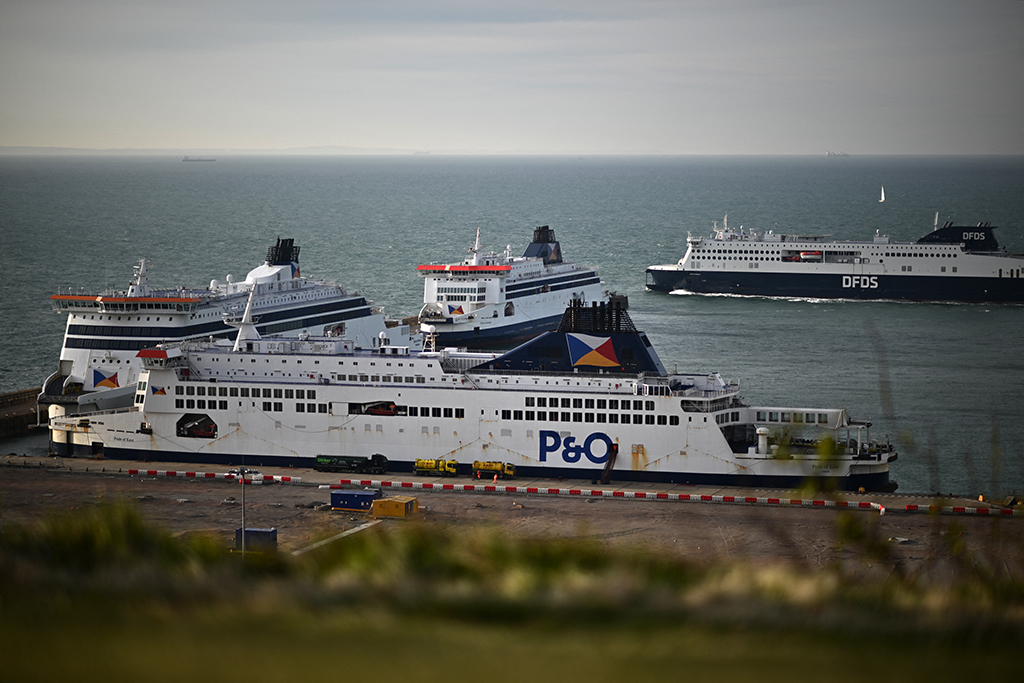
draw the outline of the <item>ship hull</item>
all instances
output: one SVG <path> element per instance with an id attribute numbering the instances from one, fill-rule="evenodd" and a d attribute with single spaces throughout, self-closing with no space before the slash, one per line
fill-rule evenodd
<path id="1" fill-rule="evenodd" d="M 616 468 L 609 479 L 613 482 L 662 483 L 698 486 L 728 486 L 758 488 L 799 488 L 813 478 L 819 488 L 849 491 L 892 491 L 896 486 L 890 480 L 888 467 L 875 467 L 859 472 L 851 472 L 830 477 L 814 476 L 808 473 L 781 473 L 673 471 L 647 471 Z M 194 465 L 313 468 L 315 456 L 273 455 L 263 453 L 219 452 L 215 454 L 185 450 L 154 450 L 111 446 L 105 446 L 100 453 L 94 444 L 78 443 L 57 443 L 51 440 L 50 451 L 52 456 L 147 462 L 166 462 Z M 602 479 L 604 467 L 580 468 L 528 465 L 516 465 L 516 476 L 520 479 L 546 479 L 593 482 Z M 412 474 L 414 461 L 392 460 L 389 455 L 388 473 Z M 432 459 L 447 457 L 447 453 L 433 452 L 426 449 L 414 452 L 415 458 Z M 459 467 L 459 476 L 472 476 L 469 461 Z M 368 449 L 378 447 L 353 444 L 345 447 Z"/>
<path id="2" fill-rule="evenodd" d="M 689 271 L 681 269 L 662 269 L 648 268 L 647 273 L 647 289 L 664 292 L 683 291 L 700 294 L 724 294 L 772 297 L 886 300 L 980 303 L 1024 303 L 1024 279 L 1012 278 L 991 278 L 883 275 L 855 275 L 835 273 L 754 273 Z"/>
<path id="3" fill-rule="evenodd" d="M 556 327 L 561 317 L 559 314 L 521 322 L 496 326 L 462 324 L 458 325 L 437 325 L 436 337 L 439 344 L 445 346 L 459 346 L 477 349 L 506 349 L 537 336 Z"/>

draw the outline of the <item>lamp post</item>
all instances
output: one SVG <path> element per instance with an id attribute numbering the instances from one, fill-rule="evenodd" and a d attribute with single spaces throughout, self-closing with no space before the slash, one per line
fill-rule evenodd
<path id="1" fill-rule="evenodd" d="M 245 564 L 246 556 L 246 468 L 245 465 L 239 468 L 239 476 L 242 478 L 238 481 L 242 484 L 242 563 Z"/>

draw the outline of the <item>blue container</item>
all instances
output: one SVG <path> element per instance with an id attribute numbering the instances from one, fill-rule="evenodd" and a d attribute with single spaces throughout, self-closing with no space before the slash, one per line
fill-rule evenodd
<path id="1" fill-rule="evenodd" d="M 381 494 L 380 490 L 331 490 L 331 506 L 333 510 L 356 511 L 369 511 L 372 506 L 373 500 L 380 498 Z"/>
<path id="2" fill-rule="evenodd" d="M 246 528 L 245 529 L 245 551 L 277 552 L 277 532 L 276 528 Z M 242 550 L 242 528 L 237 528 L 235 538 L 235 550 Z"/>

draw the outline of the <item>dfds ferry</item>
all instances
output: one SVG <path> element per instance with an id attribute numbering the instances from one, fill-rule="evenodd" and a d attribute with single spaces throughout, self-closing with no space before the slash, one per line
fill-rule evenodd
<path id="1" fill-rule="evenodd" d="M 897 455 L 889 444 L 870 440 L 870 422 L 852 420 L 843 409 L 814 407 L 796 403 L 789 407 L 751 405 L 740 397 L 738 384 L 715 373 L 668 373 L 644 333 L 637 331 L 625 311 L 605 305 L 588 307 L 575 303 L 565 311 L 557 330 L 540 336 L 503 355 L 450 350 L 416 352 L 393 346 L 361 351 L 350 342 L 334 338 L 264 339 L 243 327 L 236 340 L 193 340 L 139 351 L 143 365 L 132 408 L 55 417 L 50 424 L 50 449 L 57 455 L 229 464 L 312 466 L 316 455 L 385 455 L 391 471 L 411 471 L 416 459 L 457 460 L 459 473 L 467 475 L 474 460 L 514 464 L 518 476 L 793 487 L 811 479 L 848 489 L 893 490 L 888 468 Z"/>
<path id="2" fill-rule="evenodd" d="M 711 238 L 688 236 L 686 254 L 675 264 L 650 266 L 646 271 L 649 290 L 780 297 L 969 302 L 1024 302 L 1024 254 L 1012 254 L 999 247 L 992 225 L 958 226 L 947 223 L 939 229 L 936 216 L 935 230 L 915 242 L 899 242 L 877 233 L 872 241 L 831 240 L 821 236 L 803 236 L 729 229 L 727 217 L 720 229 L 716 224 Z"/>

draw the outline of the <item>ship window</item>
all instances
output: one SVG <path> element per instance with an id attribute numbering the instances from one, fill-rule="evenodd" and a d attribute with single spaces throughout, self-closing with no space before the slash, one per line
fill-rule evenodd
<path id="1" fill-rule="evenodd" d="M 301 403 L 296 403 L 295 408 L 297 413 L 304 413 L 305 411 L 305 404 Z"/>
<path id="2" fill-rule="evenodd" d="M 583 399 L 579 398 L 576 398 L 572 399 L 572 407 L 576 409 L 580 409 L 583 408 Z"/>
<path id="3" fill-rule="evenodd" d="M 535 401 L 534 397 L 525 397 L 525 406 L 529 407 L 533 407 L 535 405 Z"/>
<path id="4" fill-rule="evenodd" d="M 432 417 L 439 418 L 443 415 L 442 414 L 441 408 L 437 407 L 433 407 L 431 410 Z"/>
<path id="5" fill-rule="evenodd" d="M 570 399 L 566 398 L 562 398 L 561 401 L 561 407 L 564 408 L 569 408 L 570 406 Z"/>
<path id="6" fill-rule="evenodd" d="M 584 421 L 588 423 L 593 423 L 594 421 L 594 413 L 590 412 L 588 412 L 584 414 Z"/>
<path id="7" fill-rule="evenodd" d="M 669 417 L 669 422 L 671 426 L 678 426 L 680 421 L 679 416 L 673 415 Z"/>
<path id="8" fill-rule="evenodd" d="M 537 397 L 536 404 L 537 407 L 546 407 L 547 405 L 546 398 L 544 397 Z"/>
<path id="9" fill-rule="evenodd" d="M 545 411 L 537 411 L 536 415 L 536 419 L 539 421 L 546 421 L 547 419 L 547 412 Z"/>
<path id="10" fill-rule="evenodd" d="M 305 391 L 301 389 L 297 389 L 296 391 L 295 389 L 295 398 L 301 400 L 305 398 Z"/>
<path id="11" fill-rule="evenodd" d="M 283 398 L 283 391 L 284 390 L 275 388 L 273 391 L 273 397 L 276 398 Z"/>
<path id="12" fill-rule="evenodd" d="M 614 413 L 609 413 L 607 417 L 608 417 L 608 422 L 611 424 L 618 424 L 619 420 L 618 418 L 619 418 L 618 414 Z"/>
<path id="13" fill-rule="evenodd" d="M 186 389 L 186 395 L 190 396 L 195 395 L 195 387 L 191 386 L 187 386 Z"/>
<path id="14" fill-rule="evenodd" d="M 784 413 L 781 413 L 781 421 L 784 422 L 791 422 L 791 417 L 790 413 L 786 412 L 782 412 Z"/>
<path id="15" fill-rule="evenodd" d="M 571 420 L 571 416 L 569 412 L 561 412 L 560 420 L 563 422 L 568 422 Z"/>
<path id="16" fill-rule="evenodd" d="M 596 419 L 597 423 L 606 423 L 607 421 L 607 415 L 604 413 L 597 413 L 596 415 Z"/>
<path id="17" fill-rule="evenodd" d="M 527 421 L 534 421 L 535 419 L 535 412 L 533 411 L 528 410 L 526 411 L 525 412 L 525 418 L 523 418 Z"/>
<path id="18" fill-rule="evenodd" d="M 514 410 L 513 413 L 513 419 L 516 420 L 522 420 L 523 418 L 523 411 L 519 410 Z"/>
<path id="19" fill-rule="evenodd" d="M 639 411 L 643 409 L 643 401 L 639 400 L 634 400 L 632 410 Z M 622 407 L 627 410 L 628 406 L 625 405 Z"/>
<path id="20" fill-rule="evenodd" d="M 607 401 L 604 399 L 597 399 L 596 405 L 597 409 L 601 410 L 605 410 L 607 406 Z"/>
<path id="21" fill-rule="evenodd" d="M 778 422 L 779 420 L 779 413 L 777 412 L 769 412 L 768 417 L 768 421 L 771 422 Z"/>
<path id="22" fill-rule="evenodd" d="M 276 412 L 282 412 L 283 410 L 283 403 L 279 402 L 274 402 L 274 406 L 273 410 Z"/>
<path id="23" fill-rule="evenodd" d="M 444 409 L 443 407 L 443 417 L 448 418 L 452 418 L 453 416 L 453 409 L 449 407 L 445 407 Z"/>
<path id="24" fill-rule="evenodd" d="M 616 399 L 608 399 L 608 410 L 619 410 L 619 401 Z"/>
<path id="25" fill-rule="evenodd" d="M 655 403 L 652 401 L 645 401 L 645 409 L 648 410 L 655 410 Z"/>
<path id="26" fill-rule="evenodd" d="M 640 414 L 634 414 L 632 420 L 633 424 L 642 424 L 643 422 L 644 416 Z"/>
<path id="27" fill-rule="evenodd" d="M 285 389 L 284 392 L 284 398 L 289 399 L 295 398 L 294 397 L 294 391 L 291 389 Z"/>
<path id="28" fill-rule="evenodd" d="M 823 413 L 819 413 L 817 416 L 819 425 L 820 424 L 828 424 L 828 415 Z"/>
<path id="29" fill-rule="evenodd" d="M 583 417 L 582 413 L 577 412 L 573 412 L 575 413 L 572 413 L 572 421 L 575 422 L 581 422 L 583 421 Z"/>
<path id="30" fill-rule="evenodd" d="M 180 385 L 176 385 L 178 386 L 175 386 L 175 394 L 178 395 L 183 395 L 184 393 L 184 387 Z"/>

